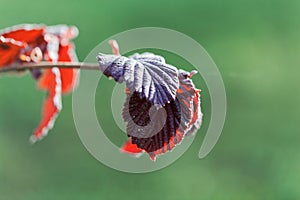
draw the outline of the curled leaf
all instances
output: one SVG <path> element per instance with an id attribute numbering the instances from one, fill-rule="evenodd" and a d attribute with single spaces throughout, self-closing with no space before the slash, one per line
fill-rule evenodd
<path id="1" fill-rule="evenodd" d="M 199 90 L 195 89 L 193 82 L 189 77 L 191 74 L 179 69 L 179 77 L 180 85 L 176 93 L 176 99 L 158 109 L 154 109 L 151 111 L 153 104 L 145 98 L 141 98 L 135 93 L 137 92 L 132 93 L 127 89 L 127 97 L 124 106 L 123 113 L 123 117 L 127 125 L 127 134 L 130 139 L 123 148 L 128 148 L 128 144 L 129 142 L 138 148 L 143 150 L 148 153 L 153 160 L 159 155 L 172 150 L 175 146 L 181 142 L 185 135 L 188 135 L 200 128 L 202 116 L 201 110 L 199 110 L 200 106 L 200 101 L 195 101 L 199 99 Z"/>
<path id="2" fill-rule="evenodd" d="M 69 62 L 77 61 L 76 52 L 75 54 L 74 46 L 71 41 L 79 33 L 76 27 L 64 25 L 49 26 L 33 24 L 24 24 L 0 30 L 0 67 L 7 67 L 11 64 L 18 63 L 24 63 L 45 61 L 53 63 L 60 61 Z M 71 91 L 77 82 L 78 70 L 74 69 L 60 69 L 53 67 L 55 68 L 43 70 L 35 69 L 31 71 L 33 78 L 37 80 L 37 84 L 40 89 L 46 90 L 48 94 L 43 106 L 42 117 L 41 122 L 34 132 L 30 140 L 34 142 L 44 137 L 53 126 L 57 117 L 57 116 L 62 108 L 61 95 L 70 91 Z"/>
<path id="3" fill-rule="evenodd" d="M 166 63 L 163 57 L 151 53 L 135 54 L 127 58 L 119 55 L 108 55 L 100 53 L 97 58 L 102 72 L 109 77 L 113 77 L 115 81 L 121 83 L 125 81 L 127 86 L 126 93 L 126 98 L 123 110 L 123 117 L 127 125 L 126 132 L 129 139 L 122 148 L 122 151 L 134 155 L 140 155 L 141 152 L 147 152 L 152 160 L 155 160 L 156 156 L 172 150 L 176 145 L 180 143 L 185 136 L 196 132 L 200 127 L 202 120 L 202 115 L 200 105 L 200 95 L 193 82 L 190 78 L 196 73 L 195 71 L 189 72 L 182 70 L 178 70 L 174 67 Z M 115 47 L 114 52 L 119 52 Z"/>

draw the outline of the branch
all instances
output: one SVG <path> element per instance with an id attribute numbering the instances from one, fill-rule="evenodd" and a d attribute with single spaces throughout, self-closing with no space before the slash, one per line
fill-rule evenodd
<path id="1" fill-rule="evenodd" d="M 36 63 L 22 64 L 16 64 L 0 67 L 0 73 L 16 71 L 20 71 L 36 69 L 44 69 L 56 67 L 61 68 L 75 68 L 87 70 L 100 70 L 99 64 L 95 63 L 91 63 L 73 62 L 62 62 L 54 63 L 44 62 L 40 62 L 42 63 L 34 64 Z"/>

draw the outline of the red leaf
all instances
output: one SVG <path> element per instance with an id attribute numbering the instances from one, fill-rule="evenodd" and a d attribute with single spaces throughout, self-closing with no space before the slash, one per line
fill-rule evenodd
<path id="1" fill-rule="evenodd" d="M 0 67 L 15 63 L 37 62 L 38 58 L 36 60 L 34 56 L 40 56 L 33 52 L 39 50 L 42 54 L 40 60 L 44 61 L 53 62 L 63 61 L 66 62 L 75 62 L 77 59 L 74 47 L 70 40 L 77 36 L 78 32 L 76 27 L 63 25 L 51 26 L 48 27 L 43 25 L 25 24 L 12 27 L 0 31 L 1 38 L 0 43 Z M 49 130 L 53 127 L 56 118 L 62 108 L 61 95 L 64 93 L 70 92 L 76 84 L 78 76 L 78 70 L 74 69 L 63 69 L 53 68 L 42 71 L 40 70 L 32 70 L 33 77 L 37 79 L 38 88 L 46 90 L 48 94 L 43 106 L 42 117 L 40 124 L 35 131 L 31 139 L 32 143 L 40 139 L 47 134 Z"/>

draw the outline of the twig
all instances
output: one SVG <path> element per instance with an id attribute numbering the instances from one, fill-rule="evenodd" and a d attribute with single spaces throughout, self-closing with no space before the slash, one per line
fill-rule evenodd
<path id="1" fill-rule="evenodd" d="M 30 70 L 33 69 L 43 69 L 56 67 L 61 68 L 75 68 L 87 70 L 100 70 L 99 64 L 94 63 L 90 63 L 72 62 L 62 62 L 54 63 L 44 62 L 40 62 L 42 63 L 34 64 L 36 63 L 20 64 L 15 64 L 7 66 L 1 67 L 0 65 L 0 73 L 16 71 Z"/>

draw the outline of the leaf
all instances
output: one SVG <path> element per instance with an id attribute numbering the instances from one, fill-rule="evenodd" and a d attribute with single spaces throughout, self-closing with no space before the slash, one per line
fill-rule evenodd
<path id="1" fill-rule="evenodd" d="M 72 62 L 77 61 L 76 52 L 75 54 L 74 46 L 70 40 L 77 36 L 78 32 L 77 28 L 75 27 L 64 25 L 49 26 L 32 24 L 26 24 L 8 28 L 0 31 L 1 38 L 0 43 L 0 67 L 6 67 L 10 64 L 17 63 L 36 62 L 40 60 L 35 57 L 41 54 L 40 61 L 57 62 L 57 61 Z M 77 83 L 78 70 L 74 69 L 59 69 L 55 67 L 51 69 L 41 70 L 36 69 L 31 71 L 32 75 L 36 79 L 39 88 L 47 91 L 48 94 L 43 106 L 42 117 L 41 121 L 31 138 L 31 141 L 34 142 L 43 138 L 53 126 L 58 115 L 62 108 L 61 95 L 71 91 Z M 34 54 L 37 50 L 39 54 Z"/>
<path id="2" fill-rule="evenodd" d="M 178 74 L 178 70 L 173 66 L 165 63 L 165 61 L 163 57 L 151 53 L 135 54 L 127 58 L 123 56 L 101 54 L 101 52 L 97 57 L 100 67 L 101 71 L 108 77 L 113 77 L 115 81 L 121 83 L 125 81 L 128 89 L 132 92 L 137 92 L 141 98 L 145 98 L 158 107 L 164 106 L 167 103 L 175 99 L 176 94 L 176 90 L 179 85 Z"/>
<path id="3" fill-rule="evenodd" d="M 10 38 L 5 38 L 4 36 L 0 36 L 0 67 L 3 66 L 10 64 L 15 60 L 22 48 L 24 48 L 24 47 L 23 43 Z"/>
<path id="4" fill-rule="evenodd" d="M 127 58 L 119 55 L 119 49 L 116 41 L 111 40 L 110 43 L 116 55 L 108 55 L 100 53 L 97 57 L 101 71 L 108 77 L 113 77 L 118 83 L 126 82 L 126 100 L 124 105 L 122 114 L 124 119 L 127 124 L 126 132 L 129 139 L 121 148 L 122 152 L 128 153 L 135 156 L 140 155 L 143 151 L 148 153 L 151 159 L 155 160 L 156 156 L 172 150 L 175 146 L 181 142 L 185 135 L 189 135 L 196 132 L 200 127 L 202 120 L 202 115 L 200 105 L 200 90 L 196 89 L 191 78 L 197 71 L 187 72 L 183 70 L 178 70 L 173 66 L 166 64 L 165 59 L 161 56 L 150 53 L 135 54 Z"/>
<path id="5" fill-rule="evenodd" d="M 180 85 L 176 93 L 176 99 L 158 109 L 153 109 L 153 104 L 145 98 L 141 98 L 136 92 L 131 93 L 127 88 L 127 96 L 123 110 L 123 117 L 127 125 L 127 134 L 130 139 L 127 142 L 122 149 L 127 153 L 136 154 L 140 148 L 149 154 L 151 159 L 155 160 L 156 156 L 172 150 L 175 146 L 181 142 L 185 135 L 188 135 L 200 128 L 202 118 L 202 114 L 200 109 L 199 92 L 195 87 L 190 77 L 192 74 L 179 69 L 179 77 Z"/>

